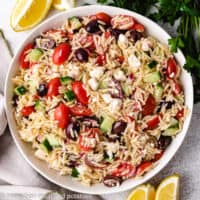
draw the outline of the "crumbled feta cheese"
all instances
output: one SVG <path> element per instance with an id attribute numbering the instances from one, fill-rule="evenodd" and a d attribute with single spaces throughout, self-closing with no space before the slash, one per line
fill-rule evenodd
<path id="1" fill-rule="evenodd" d="M 80 174 L 84 174 L 84 173 L 87 169 L 85 165 L 80 165 L 77 167 L 76 168 Z"/>
<path id="2" fill-rule="evenodd" d="M 102 67 L 96 67 L 96 68 L 90 71 L 90 76 L 93 78 L 99 79 L 103 74 L 104 72 L 104 68 Z"/>
<path id="3" fill-rule="evenodd" d="M 92 78 L 88 80 L 88 83 L 92 90 L 95 90 L 93 91 L 97 90 L 99 84 L 98 83 L 96 79 L 94 78 Z"/>
<path id="4" fill-rule="evenodd" d="M 118 40 L 118 45 L 123 48 L 123 47 L 127 47 L 128 45 L 128 40 L 124 34 L 120 34 Z"/>
<path id="5" fill-rule="evenodd" d="M 110 103 L 112 100 L 112 98 L 110 94 L 103 94 L 102 96 L 103 100 L 107 103 Z"/>
<path id="6" fill-rule="evenodd" d="M 152 42 L 150 40 L 146 39 L 144 39 L 142 43 L 142 50 L 145 51 L 149 51 L 152 46 Z"/>
<path id="7" fill-rule="evenodd" d="M 111 112 L 116 112 L 114 111 L 120 110 L 122 103 L 123 102 L 119 99 L 113 98 L 110 104 L 110 108 Z"/>
<path id="8" fill-rule="evenodd" d="M 69 74 L 68 75 L 74 78 L 78 78 L 80 74 L 80 70 L 79 67 L 73 64 L 71 64 L 67 66 L 69 68 L 69 72 L 68 70 Z"/>
<path id="9" fill-rule="evenodd" d="M 122 70 L 118 70 L 114 72 L 114 78 L 117 80 L 121 81 L 125 81 L 126 79 L 126 77 L 123 71 Z"/>
<path id="10" fill-rule="evenodd" d="M 129 55 L 128 61 L 129 65 L 134 69 L 135 69 L 135 70 L 139 68 L 141 64 L 140 60 L 133 54 L 130 56 Z"/>

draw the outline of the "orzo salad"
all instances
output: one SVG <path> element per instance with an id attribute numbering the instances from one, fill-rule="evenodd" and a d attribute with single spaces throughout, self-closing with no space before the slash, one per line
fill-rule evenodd
<path id="1" fill-rule="evenodd" d="M 102 183 L 108 187 L 119 186 L 125 179 L 140 177 L 153 168 L 159 160 L 176 135 L 181 131 L 187 110 L 184 104 L 184 95 L 180 81 L 181 68 L 167 46 L 156 39 L 146 34 L 145 27 L 131 16 L 123 15 L 110 16 L 103 12 L 88 16 L 79 17 L 75 16 L 68 19 L 61 27 L 45 31 L 28 44 L 21 53 L 19 71 L 13 79 L 15 85 L 13 99 L 14 114 L 20 136 L 22 140 L 31 144 L 36 157 L 47 162 L 50 168 L 57 170 L 61 175 L 69 175 L 87 185 Z"/>

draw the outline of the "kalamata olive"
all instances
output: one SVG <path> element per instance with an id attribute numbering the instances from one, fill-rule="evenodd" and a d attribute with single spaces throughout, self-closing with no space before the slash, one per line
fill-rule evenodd
<path id="1" fill-rule="evenodd" d="M 40 87 L 37 89 L 37 93 L 40 97 L 44 97 L 47 93 L 48 90 L 46 84 L 42 83 L 38 86 Z"/>
<path id="2" fill-rule="evenodd" d="M 124 95 L 123 92 L 122 85 L 121 87 L 120 81 L 113 79 L 111 85 L 112 83 L 112 86 L 110 90 L 110 93 L 113 98 L 118 98 L 122 99 Z"/>
<path id="3" fill-rule="evenodd" d="M 91 33 L 95 33 L 99 31 L 100 31 L 99 24 L 97 20 L 91 20 L 86 26 L 85 28 L 87 32 Z"/>
<path id="4" fill-rule="evenodd" d="M 127 123 L 121 120 L 114 122 L 113 126 L 112 127 L 112 133 L 115 134 L 119 135 L 120 134 L 123 132 L 124 132 L 125 128 L 126 130 L 127 124 Z"/>
<path id="5" fill-rule="evenodd" d="M 137 30 L 133 30 L 131 31 L 130 32 L 131 37 L 136 43 L 136 41 L 141 39 L 143 36 L 144 35 L 140 32 L 135 31 Z"/>
<path id="6" fill-rule="evenodd" d="M 161 135 L 158 141 L 158 148 L 162 150 L 164 150 L 170 145 L 172 141 L 172 137 L 168 136 L 163 136 Z"/>
<path id="7" fill-rule="evenodd" d="M 120 34 L 125 34 L 126 31 L 122 30 L 115 29 L 111 29 L 111 33 L 115 38 L 117 40 Z"/>
<path id="8" fill-rule="evenodd" d="M 40 44 L 40 48 L 43 49 L 48 49 L 46 50 L 54 48 L 56 44 L 56 43 L 53 39 L 49 38 L 43 38 L 45 39 L 41 39 Z"/>
<path id="9" fill-rule="evenodd" d="M 19 97 L 16 95 L 14 95 L 12 99 L 12 104 L 15 108 L 18 104 Z"/>
<path id="10" fill-rule="evenodd" d="M 122 179 L 121 178 L 110 175 L 108 175 L 104 177 L 103 182 L 105 186 L 110 187 L 114 187 L 118 186 L 122 183 Z"/>
<path id="11" fill-rule="evenodd" d="M 91 128 L 95 128 L 99 127 L 99 119 L 97 117 L 93 116 L 89 117 L 83 117 L 79 119 L 82 123 L 84 125 Z"/>
<path id="12" fill-rule="evenodd" d="M 167 99 L 165 97 L 160 101 L 157 111 L 158 114 L 160 112 L 163 106 L 167 109 L 171 109 L 172 107 L 175 103 L 175 101 L 168 101 L 164 100 Z"/>
<path id="13" fill-rule="evenodd" d="M 70 123 L 67 127 L 65 131 L 66 135 L 66 137 L 72 140 L 76 141 L 78 137 L 78 135 L 80 131 L 80 123 L 76 121 L 74 121 Z"/>
<path id="14" fill-rule="evenodd" d="M 87 51 L 83 48 L 80 48 L 75 51 L 75 55 L 78 61 L 79 60 L 81 62 L 87 62 L 88 60 L 88 56 L 89 56 Z"/>

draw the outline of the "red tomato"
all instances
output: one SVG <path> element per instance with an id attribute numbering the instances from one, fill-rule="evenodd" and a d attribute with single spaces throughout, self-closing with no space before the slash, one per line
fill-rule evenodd
<path id="1" fill-rule="evenodd" d="M 123 162 L 124 163 L 120 163 L 116 170 L 111 173 L 111 175 L 119 177 L 124 177 L 128 178 L 130 177 L 134 177 L 136 173 L 136 167 L 129 163 Z"/>
<path id="2" fill-rule="evenodd" d="M 169 58 L 167 62 L 167 69 L 166 74 L 169 79 L 171 79 L 175 78 L 175 77 L 177 73 L 177 65 L 175 60 L 173 59 L 175 58 Z"/>
<path id="3" fill-rule="evenodd" d="M 69 110 L 67 106 L 63 103 L 60 103 L 56 108 L 54 112 L 54 118 L 58 123 L 58 127 L 60 128 L 64 128 L 68 125 L 69 121 Z"/>
<path id="4" fill-rule="evenodd" d="M 138 23 L 135 23 L 132 28 L 132 29 L 137 31 L 138 32 L 144 32 L 145 28 L 142 24 Z"/>
<path id="5" fill-rule="evenodd" d="M 105 38 L 108 39 L 111 35 L 110 31 L 106 31 L 105 34 Z"/>
<path id="6" fill-rule="evenodd" d="M 153 113 L 154 111 L 156 106 L 156 102 L 154 97 L 150 94 L 147 100 L 145 106 L 144 104 L 142 112 L 143 116 L 154 114 Z"/>
<path id="7" fill-rule="evenodd" d="M 135 21 L 133 17 L 126 15 L 118 15 L 114 16 L 111 20 L 111 22 L 112 28 L 122 30 L 128 30 L 132 28 L 135 23 Z"/>
<path id="8" fill-rule="evenodd" d="M 84 106 L 80 105 L 76 105 L 72 107 L 70 107 L 70 111 L 73 115 L 78 116 L 88 116 L 92 115 L 92 111 L 88 108 Z"/>
<path id="9" fill-rule="evenodd" d="M 96 143 L 95 134 L 90 134 L 89 136 L 81 135 L 79 137 L 78 143 L 81 150 L 86 151 L 91 151 L 96 145 Z"/>
<path id="10" fill-rule="evenodd" d="M 176 96 L 181 93 L 182 89 L 180 84 L 178 82 L 174 82 L 174 86 L 173 91 L 174 95 Z"/>
<path id="11" fill-rule="evenodd" d="M 184 116 L 184 108 L 182 108 L 182 109 L 178 111 L 176 115 L 176 119 L 179 120 Z"/>
<path id="12" fill-rule="evenodd" d="M 118 56 L 117 59 L 121 65 L 124 61 L 124 56 Z"/>
<path id="13" fill-rule="evenodd" d="M 103 12 L 98 13 L 96 15 L 96 19 L 104 22 L 107 24 L 110 24 L 111 18 L 109 15 Z"/>
<path id="14" fill-rule="evenodd" d="M 33 48 L 33 44 L 31 43 L 30 43 L 26 45 L 21 54 L 19 60 L 20 60 L 20 64 L 23 69 L 25 69 L 29 68 L 30 63 L 28 62 L 30 61 L 25 61 L 27 53 L 27 51 Z"/>
<path id="15" fill-rule="evenodd" d="M 100 67 L 101 66 L 106 64 L 106 59 L 105 55 L 99 55 L 97 56 L 96 65 L 97 63 Z"/>
<path id="16" fill-rule="evenodd" d="M 147 170 L 151 167 L 152 163 L 153 162 L 147 161 L 146 161 L 142 163 L 137 167 L 137 175 L 141 175 Z"/>
<path id="17" fill-rule="evenodd" d="M 69 44 L 67 43 L 62 43 L 60 44 L 55 48 L 52 56 L 52 60 L 54 64 L 59 65 L 63 64 L 68 58 L 70 54 L 71 50 L 71 48 Z"/>
<path id="18" fill-rule="evenodd" d="M 159 118 L 159 116 L 157 115 L 155 116 L 151 119 L 147 121 L 147 129 L 151 130 L 156 128 L 158 125 L 160 121 Z"/>
<path id="19" fill-rule="evenodd" d="M 51 97 L 56 96 L 59 94 L 59 87 L 61 86 L 60 79 L 58 78 L 54 78 L 50 80 L 47 87 L 48 87 L 47 97 L 53 98 Z"/>
<path id="20" fill-rule="evenodd" d="M 82 104 L 87 105 L 89 100 L 89 99 L 85 90 L 83 87 L 83 84 L 79 81 L 76 81 L 72 82 L 72 89 L 77 98 Z"/>
<path id="21" fill-rule="evenodd" d="M 35 111 L 34 106 L 26 106 L 22 108 L 21 113 L 24 117 L 28 117 L 29 115 Z"/>
<path id="22" fill-rule="evenodd" d="M 156 154 L 153 161 L 155 162 L 159 160 L 160 160 L 160 159 L 163 155 L 164 152 L 162 150 L 160 153 Z"/>

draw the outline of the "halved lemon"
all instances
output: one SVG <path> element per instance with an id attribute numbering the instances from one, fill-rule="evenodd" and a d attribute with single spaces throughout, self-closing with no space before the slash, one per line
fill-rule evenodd
<path id="1" fill-rule="evenodd" d="M 154 200 L 155 198 L 155 188 L 152 186 L 148 184 L 149 185 L 142 185 L 134 189 L 129 195 L 127 199 L 128 200 Z"/>
<path id="2" fill-rule="evenodd" d="M 162 181 L 158 187 L 156 192 L 156 196 L 155 200 L 178 200 L 179 198 L 179 187 L 180 179 L 179 175 L 173 175 L 171 176 L 170 176 L 166 178 Z"/>
<path id="3" fill-rule="evenodd" d="M 15 5 L 12 11 L 10 19 L 10 23 L 13 30 L 18 31 L 16 32 L 26 30 L 31 28 L 37 24 L 45 17 L 49 10 L 51 6 L 52 2 L 52 0 L 17 0 Z"/>
<path id="4" fill-rule="evenodd" d="M 53 4 L 52 4 L 54 8 L 55 8 L 59 10 L 67 10 L 76 6 L 76 0 L 53 0 Z"/>

